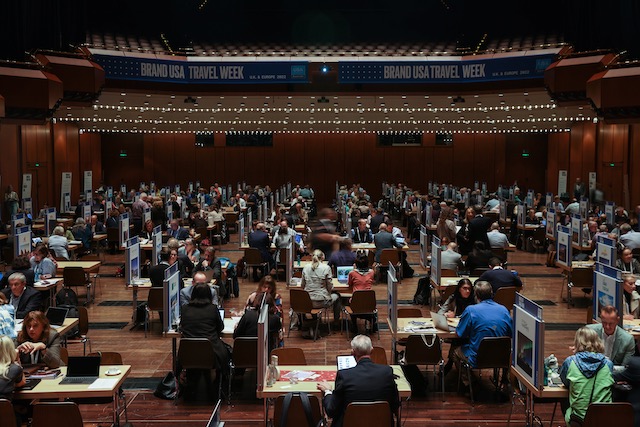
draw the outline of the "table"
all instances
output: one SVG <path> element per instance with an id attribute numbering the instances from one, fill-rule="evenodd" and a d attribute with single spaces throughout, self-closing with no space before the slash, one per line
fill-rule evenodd
<path id="1" fill-rule="evenodd" d="M 59 273 L 63 272 L 66 267 L 82 267 L 86 273 L 98 273 L 101 263 L 100 261 L 57 261 L 57 272 Z"/>
<path id="2" fill-rule="evenodd" d="M 334 290 L 338 291 L 343 290 L 349 290 L 350 288 L 347 283 L 343 283 L 339 282 L 337 278 L 332 278 L 333 291 Z M 287 288 L 293 288 L 300 287 L 301 285 L 301 278 L 292 278 L 291 282 L 287 285 Z M 341 295 L 343 295 L 342 292 Z"/>
<path id="3" fill-rule="evenodd" d="M 0 234 L 0 241 L 3 240 L 4 240 L 8 239 L 8 235 L 6 234 Z"/>
<path id="4" fill-rule="evenodd" d="M 626 320 L 625 318 L 623 321 L 623 328 L 633 336 L 636 341 L 640 340 L 640 319 Z"/>
<path id="5" fill-rule="evenodd" d="M 63 280 L 60 278 L 52 278 L 46 280 L 38 281 L 34 283 L 34 289 L 35 289 L 41 292 L 49 292 L 49 306 L 55 306 L 55 296 L 57 289 L 57 283 Z"/>
<path id="6" fill-rule="evenodd" d="M 59 368 L 63 374 L 54 379 L 43 379 L 31 390 L 16 390 L 14 393 L 14 399 L 20 399 L 30 400 L 37 399 L 52 399 L 59 400 L 79 398 L 98 398 L 111 397 L 113 400 L 113 424 L 119 427 L 119 413 L 118 396 L 119 390 L 123 384 L 131 369 L 131 365 L 116 365 L 110 366 L 100 366 L 100 373 L 98 383 L 88 384 L 77 384 L 59 385 L 60 381 L 64 378 L 67 368 L 63 366 Z M 107 376 L 106 373 L 110 368 L 121 370 L 121 374 L 114 376 Z"/>
<path id="7" fill-rule="evenodd" d="M 537 388 L 517 371 L 514 366 L 511 366 L 510 371 L 526 389 L 525 398 L 525 417 L 527 426 L 532 426 L 535 421 L 538 420 L 542 426 L 541 420 L 535 414 L 535 406 L 536 401 L 541 402 L 558 402 L 569 397 L 569 390 L 564 385 L 556 386 L 544 386 Z"/>
<path id="8" fill-rule="evenodd" d="M 439 330 L 434 328 L 430 317 L 420 317 L 418 318 L 398 318 L 397 321 L 398 330 L 394 331 L 390 324 L 390 320 L 388 319 L 390 330 L 392 334 L 392 339 L 397 340 L 407 338 L 411 335 L 416 334 L 435 334 L 442 339 L 457 338 L 457 336 L 454 332 Z M 448 318 L 447 321 L 450 326 L 457 327 L 460 318 Z M 416 328 L 413 330 L 404 330 L 414 327 Z"/>
<path id="9" fill-rule="evenodd" d="M 269 401 L 274 399 L 281 395 L 284 395 L 290 392 L 304 392 L 308 394 L 315 395 L 322 401 L 322 392 L 318 390 L 316 381 L 300 381 L 296 384 L 291 384 L 287 379 L 279 379 L 272 387 L 266 387 L 266 378 L 267 372 L 265 372 L 265 378 L 263 382 L 265 385 L 262 390 L 257 390 L 256 397 L 264 399 L 264 415 L 266 424 L 270 404 Z M 394 374 L 398 377 L 395 381 L 397 385 L 400 398 L 402 404 L 402 398 L 408 398 L 412 395 L 410 385 L 405 377 L 400 365 L 390 365 Z M 313 365 L 297 366 L 281 365 L 278 367 L 280 372 L 287 371 L 312 371 L 317 373 L 337 371 L 337 366 L 335 365 Z M 401 406 L 399 412 L 399 418 L 401 418 Z"/>
<path id="10" fill-rule="evenodd" d="M 570 266 L 566 266 L 561 264 L 556 263 L 557 266 L 566 273 L 566 278 L 568 284 L 572 281 L 572 274 L 574 270 L 583 269 L 592 269 L 596 261 L 590 260 L 584 261 L 572 261 Z M 563 296 L 564 294 L 565 283 L 563 283 L 561 289 L 560 301 L 564 300 Z"/>
<path id="11" fill-rule="evenodd" d="M 352 244 L 352 251 L 363 250 L 371 250 L 375 252 L 376 248 L 375 243 L 356 243 Z M 396 248 L 399 250 L 403 251 L 407 251 L 411 248 L 405 243 L 405 245 L 401 248 Z"/>
<path id="12" fill-rule="evenodd" d="M 479 277 L 459 276 L 461 277 L 441 277 L 440 282 L 438 289 L 439 291 L 443 290 L 448 287 L 457 285 L 460 280 L 464 278 L 468 279 L 473 283 L 479 279 Z"/>

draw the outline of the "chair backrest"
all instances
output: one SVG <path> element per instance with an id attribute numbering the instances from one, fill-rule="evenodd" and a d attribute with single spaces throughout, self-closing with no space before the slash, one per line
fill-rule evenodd
<path id="1" fill-rule="evenodd" d="M 612 403 L 591 403 L 588 408 L 584 420 L 583 427 L 600 427 L 608 424 L 615 420 L 616 427 L 632 427 L 634 424 L 634 413 L 632 403 L 624 402 L 616 402 Z"/>
<path id="2" fill-rule="evenodd" d="M 299 313 L 309 313 L 313 310 L 313 305 L 309 294 L 306 290 L 302 289 L 290 288 L 290 305 L 294 312 Z"/>
<path id="3" fill-rule="evenodd" d="M 60 359 L 63 363 L 64 365 L 68 365 L 68 359 L 69 355 L 68 354 L 68 349 L 65 347 L 60 347 Z"/>
<path id="4" fill-rule="evenodd" d="M 491 252 L 503 262 L 505 262 L 507 259 L 507 253 L 505 249 L 503 248 L 491 248 Z"/>
<path id="5" fill-rule="evenodd" d="M 78 312 L 78 322 L 79 320 L 78 327 L 79 332 L 81 335 L 85 335 L 88 333 L 89 329 L 88 311 L 86 307 L 82 306 L 77 306 Z"/>
<path id="6" fill-rule="evenodd" d="M 470 276 L 473 277 L 477 277 L 481 276 L 484 272 L 488 271 L 490 269 L 487 267 L 483 267 L 481 268 L 476 268 L 470 272 Z"/>
<path id="7" fill-rule="evenodd" d="M 65 401 L 59 402 L 40 402 L 36 403 L 32 406 L 33 410 L 32 427 L 83 427 L 83 422 L 82 417 L 78 406 L 75 402 Z"/>
<path id="8" fill-rule="evenodd" d="M 81 257 L 82 261 L 100 261 L 100 259 L 99 255 L 93 254 L 88 254 L 90 255 L 85 255 Z"/>
<path id="9" fill-rule="evenodd" d="M 418 308 L 416 307 L 413 307 L 409 308 L 398 308 L 397 311 L 397 317 L 400 318 L 410 318 L 423 317 L 422 311 Z"/>
<path id="10" fill-rule="evenodd" d="M 376 299 L 375 290 L 372 289 L 368 290 L 358 290 L 353 292 L 351 301 L 350 306 L 353 313 L 373 313 L 376 309 Z"/>
<path id="11" fill-rule="evenodd" d="M 348 405 L 345 412 L 343 422 L 343 427 L 374 425 L 377 427 L 392 427 L 392 417 L 389 403 L 385 401 L 378 401 L 376 402 L 353 402 Z"/>
<path id="12" fill-rule="evenodd" d="M 164 296 L 163 288 L 157 287 L 151 287 L 149 291 L 147 302 L 149 310 L 157 311 L 161 311 L 164 309 L 163 300 L 163 294 Z"/>
<path id="13" fill-rule="evenodd" d="M 110 242 L 119 242 L 119 228 L 115 227 L 111 227 L 106 229 L 107 231 L 107 241 Z"/>
<path id="14" fill-rule="evenodd" d="M 264 261 L 260 252 L 257 248 L 250 248 L 244 248 L 244 260 L 246 265 L 255 265 L 264 264 Z"/>
<path id="15" fill-rule="evenodd" d="M 117 352 L 102 352 L 98 351 L 98 352 L 89 353 L 88 356 L 100 356 L 101 360 L 100 365 L 123 365 L 123 360 L 121 354 Z"/>
<path id="16" fill-rule="evenodd" d="M 441 268 L 441 277 L 457 277 L 458 275 L 456 270 L 443 268 L 442 270 Z"/>
<path id="17" fill-rule="evenodd" d="M 233 362 L 235 367 L 240 368 L 257 368 L 258 347 L 257 349 L 258 340 L 257 337 L 238 337 L 234 339 L 233 348 Z"/>
<path id="18" fill-rule="evenodd" d="M 376 346 L 374 346 L 371 353 L 370 357 L 373 362 L 377 364 L 388 365 L 388 361 L 386 351 L 384 347 Z"/>
<path id="19" fill-rule="evenodd" d="M 0 399 L 0 427 L 16 427 L 16 422 L 15 415 L 12 403 L 11 401 L 4 399 Z"/>
<path id="20" fill-rule="evenodd" d="M 368 266 L 371 267 L 374 265 L 375 261 L 375 251 L 371 250 L 368 253 L 367 258 L 368 256 Z"/>
<path id="21" fill-rule="evenodd" d="M 496 292 L 493 298 L 495 302 L 500 304 L 507 308 L 507 310 L 511 311 L 515 302 L 516 287 L 500 287 Z"/>
<path id="22" fill-rule="evenodd" d="M 277 355 L 279 365 L 307 365 L 307 364 L 303 348 L 291 347 L 279 347 L 281 348 L 276 348 L 271 351 L 271 355 Z"/>
<path id="23" fill-rule="evenodd" d="M 414 365 L 435 365 L 440 363 L 443 359 L 440 339 L 436 336 L 427 336 L 417 335 L 413 334 L 407 338 L 405 352 L 405 360 L 407 364 Z"/>
<path id="24" fill-rule="evenodd" d="M 383 267 L 387 267 L 390 261 L 393 265 L 400 263 L 400 253 L 398 249 L 392 248 L 382 249 L 380 257 L 380 263 Z"/>
<path id="25" fill-rule="evenodd" d="M 234 227 L 238 226 L 236 225 L 237 222 L 239 218 L 239 214 L 236 212 L 230 212 L 225 214 L 225 219 L 228 226 L 230 225 Z"/>
<path id="26" fill-rule="evenodd" d="M 308 421 L 299 395 L 293 394 L 284 425 L 281 420 L 283 416 L 283 406 L 285 398 L 285 395 L 278 396 L 275 402 L 274 413 L 273 426 L 278 427 L 282 425 L 286 427 L 296 427 L 308 425 Z M 316 395 L 308 395 L 311 411 L 313 425 L 317 425 L 322 417 L 320 401 Z"/>
<path id="27" fill-rule="evenodd" d="M 180 341 L 177 358 L 180 364 L 186 369 L 213 369 L 217 367 L 216 359 L 212 343 L 207 338 L 182 338 Z"/>
<path id="28" fill-rule="evenodd" d="M 448 299 L 454 293 L 457 286 L 453 285 L 452 285 L 445 287 L 444 291 L 441 291 L 441 298 L 442 302 L 446 301 L 446 299 Z"/>
<path id="29" fill-rule="evenodd" d="M 511 337 L 486 337 L 481 340 L 478 350 L 476 360 L 476 369 L 493 368 L 509 368 L 511 361 Z"/>
<path id="30" fill-rule="evenodd" d="M 65 267 L 63 271 L 63 280 L 65 286 L 86 286 L 87 280 L 86 273 L 82 267 L 77 267 L 74 266 L 70 267 Z"/>

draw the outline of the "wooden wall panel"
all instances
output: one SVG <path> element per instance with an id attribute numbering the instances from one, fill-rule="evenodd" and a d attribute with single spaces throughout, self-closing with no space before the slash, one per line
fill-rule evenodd
<path id="1" fill-rule="evenodd" d="M 473 141 L 474 147 L 471 170 L 472 171 L 472 175 L 471 179 L 467 180 L 468 185 L 472 186 L 475 180 L 478 180 L 480 185 L 485 181 L 489 190 L 497 188 L 498 183 L 496 178 L 495 169 L 495 142 L 493 136 L 485 136 L 483 137 L 475 136 Z"/>
<path id="2" fill-rule="evenodd" d="M 224 160 L 226 164 L 234 167 L 228 167 L 226 171 L 224 182 L 231 184 L 234 189 L 238 188 L 236 183 L 246 181 L 245 176 L 245 149 L 237 147 L 226 147 L 225 150 Z"/>
<path id="3" fill-rule="evenodd" d="M 139 186 L 140 181 L 151 181 L 144 178 L 149 175 L 152 170 L 154 172 L 153 176 L 157 178 L 156 182 L 159 187 L 167 183 L 161 170 L 157 174 L 154 169 L 146 169 L 140 165 L 145 164 L 144 155 L 144 143 L 143 136 L 138 134 L 107 134 L 101 136 L 102 140 L 102 155 L 105 180 L 105 184 L 113 186 L 114 190 L 119 189 L 121 184 L 126 184 L 128 189 L 135 188 Z M 127 157 L 120 157 L 121 150 L 125 150 Z M 152 136 L 146 136 L 146 138 L 155 138 Z"/>
<path id="4" fill-rule="evenodd" d="M 629 163 L 629 203 L 628 207 L 632 210 L 637 206 L 640 205 L 640 125 L 631 125 L 629 131 L 629 144 L 630 148 Z"/>
<path id="5" fill-rule="evenodd" d="M 474 135 L 466 134 L 454 135 L 453 155 L 455 166 L 455 172 L 452 183 L 456 186 L 461 187 L 472 186 L 475 178 L 474 173 L 475 153 L 475 139 Z"/>
<path id="6" fill-rule="evenodd" d="M 19 127 L 16 125 L 0 124 L 0 149 L 2 153 L 0 156 L 0 188 L 2 196 L 2 201 L 4 201 L 4 194 L 8 185 L 11 185 L 16 192 L 21 196 L 22 168 L 21 156 Z M 9 219 L 3 202 L 0 211 L 0 215 L 4 222 Z"/>
<path id="7" fill-rule="evenodd" d="M 335 197 L 335 180 L 342 184 L 346 182 L 345 179 L 346 169 L 352 167 L 351 163 L 347 161 L 345 154 L 347 144 L 343 144 L 341 140 L 332 137 L 328 137 L 323 140 L 325 164 L 326 168 L 322 170 L 318 177 L 320 181 L 324 182 L 322 190 L 322 194 L 316 194 L 320 200 L 327 200 L 332 201 Z M 314 191 L 319 192 L 318 187 L 314 184 Z"/>
<path id="8" fill-rule="evenodd" d="M 439 183 L 452 183 L 454 178 L 453 161 L 453 156 L 454 154 L 453 147 L 442 147 L 436 146 L 433 150 L 433 168 L 435 181 Z"/>
<path id="9" fill-rule="evenodd" d="M 53 160 L 53 144 L 51 132 L 49 125 L 30 125 L 20 127 L 21 134 L 20 136 L 23 153 L 22 158 L 22 165 L 23 173 L 32 173 L 32 197 L 34 206 L 39 207 L 46 203 L 50 206 L 57 206 L 57 201 L 55 195 L 55 183 L 54 172 L 55 166 Z"/>
<path id="10" fill-rule="evenodd" d="M 544 187 L 547 152 L 546 145 L 547 147 L 546 135 L 532 135 L 508 135 L 506 142 L 506 149 L 504 154 L 506 178 L 504 184 L 511 185 L 516 181 L 524 194 L 529 189 L 536 191 Z M 528 153 L 529 156 L 523 156 L 523 153 Z"/>
<path id="11" fill-rule="evenodd" d="M 265 171 L 265 156 L 271 152 L 271 147 L 251 147 L 244 150 L 244 175 L 243 179 L 249 184 L 253 186 L 264 183 Z"/>
<path id="12" fill-rule="evenodd" d="M 184 186 L 189 182 L 193 182 L 194 186 L 198 178 L 194 165 L 195 153 L 195 144 L 193 135 L 185 134 L 175 134 L 173 137 L 173 154 L 174 152 L 173 164 L 175 173 L 174 182 L 179 183 Z"/>

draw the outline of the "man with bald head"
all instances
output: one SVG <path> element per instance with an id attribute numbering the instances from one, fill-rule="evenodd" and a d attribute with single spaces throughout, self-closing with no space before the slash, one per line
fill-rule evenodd
<path id="1" fill-rule="evenodd" d="M 374 241 L 376 248 L 375 261 L 380 263 L 380 257 L 383 249 L 397 248 L 401 248 L 402 246 L 395 238 L 389 229 L 388 225 L 386 223 L 382 223 L 379 227 L 379 231 L 374 236 Z"/>
<path id="2" fill-rule="evenodd" d="M 180 305 L 182 306 L 188 304 L 190 301 L 192 292 L 195 285 L 200 283 L 209 285 L 211 292 L 213 304 L 217 306 L 219 301 L 217 292 L 216 288 L 209 283 L 207 283 L 207 278 L 205 274 L 201 271 L 195 273 L 193 277 L 192 284 L 193 285 L 184 287 L 180 292 Z"/>

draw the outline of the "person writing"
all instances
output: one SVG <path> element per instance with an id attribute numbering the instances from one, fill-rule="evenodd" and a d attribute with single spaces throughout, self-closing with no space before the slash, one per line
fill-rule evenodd
<path id="1" fill-rule="evenodd" d="M 21 331 L 17 338 L 18 345 L 17 349 L 20 354 L 20 360 L 22 364 L 33 364 L 44 363 L 50 368 L 57 368 L 64 364 L 60 358 L 61 338 L 55 330 L 51 328 L 48 320 L 42 311 L 32 311 L 27 314 L 24 319 Z"/>
<path id="2" fill-rule="evenodd" d="M 331 382 L 323 381 L 318 383 L 317 388 L 324 393 L 323 404 L 327 414 L 333 419 L 333 426 L 342 427 L 344 414 L 348 405 L 352 402 L 363 402 L 384 401 L 388 402 L 392 414 L 396 414 L 400 405 L 398 390 L 392 368 L 386 365 L 376 364 L 370 358 L 373 347 L 370 337 L 363 335 L 357 335 L 351 342 L 352 353 L 358 363 L 354 368 L 338 370 L 335 381 L 335 390 Z"/>

